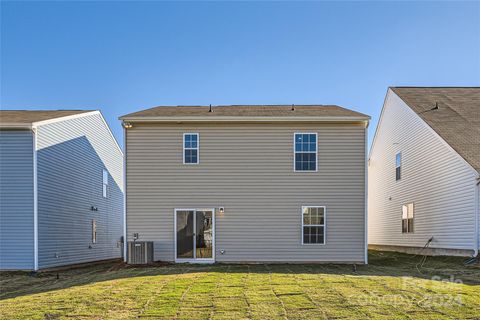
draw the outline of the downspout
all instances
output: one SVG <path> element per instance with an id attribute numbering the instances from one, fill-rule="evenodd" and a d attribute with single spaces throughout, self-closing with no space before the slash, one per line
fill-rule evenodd
<path id="1" fill-rule="evenodd" d="M 124 130 L 123 145 L 124 149 L 123 156 L 123 185 L 124 189 L 123 200 L 123 237 L 124 235 L 123 244 L 123 257 L 124 262 L 127 262 L 127 227 L 126 210 L 127 210 L 126 206 L 127 200 L 126 202 L 127 192 L 126 194 L 127 188 L 127 182 L 126 184 L 127 176 L 126 174 L 127 170 L 127 165 L 126 161 L 127 157 L 127 145 L 126 143 L 127 139 L 126 137 L 127 133 L 127 129 L 123 126 Z"/>
<path id="2" fill-rule="evenodd" d="M 33 141 L 33 199 L 34 205 L 33 220 L 34 228 L 33 232 L 34 236 L 34 271 L 37 271 L 39 269 L 38 264 L 38 182 L 37 177 L 38 173 L 37 168 L 37 129 L 32 127 Z"/>

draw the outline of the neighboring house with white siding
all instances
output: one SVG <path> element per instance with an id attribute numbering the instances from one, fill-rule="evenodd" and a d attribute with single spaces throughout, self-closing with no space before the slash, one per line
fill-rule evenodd
<path id="1" fill-rule="evenodd" d="M 122 257 L 121 241 L 123 234 L 124 199 L 123 182 L 123 154 L 104 119 L 99 111 L 74 110 L 27 111 L 21 110 L 1 110 L 0 115 L 0 270 L 34 270 Z"/>
<path id="2" fill-rule="evenodd" d="M 126 237 L 128 241 L 151 241 L 154 245 L 154 259 L 173 262 L 322 262 L 367 263 L 366 222 L 366 152 L 368 116 L 336 106 L 255 106 L 172 106 L 156 107 L 120 117 L 125 128 L 126 192 Z"/>
<path id="3" fill-rule="evenodd" d="M 373 248 L 431 254 L 476 256 L 480 245 L 479 224 L 480 206 L 479 202 L 480 142 L 480 87 L 393 87 L 388 90 L 372 146 L 369 158 L 368 218 L 369 224 L 369 245 Z"/>

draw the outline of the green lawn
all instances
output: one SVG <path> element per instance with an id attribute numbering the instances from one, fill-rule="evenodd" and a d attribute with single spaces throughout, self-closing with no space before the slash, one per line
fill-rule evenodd
<path id="1" fill-rule="evenodd" d="M 152 267 L 123 267 L 118 264 L 104 264 L 60 272 L 58 280 L 55 273 L 41 273 L 34 278 L 25 273 L 0 273 L 0 319 L 129 319 L 143 317 L 151 319 L 327 319 L 351 318 L 358 319 L 382 318 L 399 319 L 480 319 L 480 268 L 476 267 L 463 267 L 463 258 L 429 257 L 419 271 L 416 267 L 421 258 L 409 255 L 371 251 L 369 266 L 358 266 L 356 273 L 350 265 L 171 265 Z"/>

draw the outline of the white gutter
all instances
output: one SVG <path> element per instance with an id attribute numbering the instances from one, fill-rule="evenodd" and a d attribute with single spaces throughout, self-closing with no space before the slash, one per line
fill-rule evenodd
<path id="1" fill-rule="evenodd" d="M 123 250 L 124 262 L 127 262 L 127 227 L 126 212 L 127 208 L 126 208 L 127 186 L 127 163 L 126 159 L 127 155 L 127 139 L 126 137 L 127 133 L 127 129 L 124 128 L 123 131 L 124 131 L 123 144 L 124 148 L 123 159 L 123 180 L 124 188 L 123 193 L 124 191 L 123 198 L 123 231 L 124 237 Z"/>
<path id="2" fill-rule="evenodd" d="M 0 129 L 31 129 L 33 128 L 31 123 L 0 123 Z"/>
<path id="3" fill-rule="evenodd" d="M 298 117 L 247 117 L 239 116 L 235 117 L 227 116 L 212 116 L 204 117 L 206 116 L 198 117 L 200 116 L 181 117 L 175 116 L 177 117 L 120 117 L 119 119 L 126 122 L 218 122 L 290 122 L 368 122 L 371 117 L 316 117 L 312 116 Z"/>
<path id="4" fill-rule="evenodd" d="M 37 134 L 36 129 L 32 129 L 33 139 L 33 192 L 34 210 L 33 214 L 34 230 L 34 271 L 37 271 L 39 269 L 38 264 L 38 191 L 37 168 Z"/>

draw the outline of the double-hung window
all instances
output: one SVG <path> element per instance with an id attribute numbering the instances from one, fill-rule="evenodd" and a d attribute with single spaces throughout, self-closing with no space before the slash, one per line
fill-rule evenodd
<path id="1" fill-rule="evenodd" d="M 402 155 L 400 152 L 396 154 L 396 181 L 400 180 L 401 178 L 401 165 Z"/>
<path id="2" fill-rule="evenodd" d="M 322 206 L 303 206 L 302 209 L 302 244 L 325 244 L 325 223 L 326 207 Z"/>
<path id="3" fill-rule="evenodd" d="M 295 133 L 294 136 L 294 171 L 317 171 L 317 133 Z"/>
<path id="4" fill-rule="evenodd" d="M 199 162 L 199 134 L 197 133 L 185 133 L 183 137 L 183 163 L 186 164 L 198 164 Z"/>
<path id="5" fill-rule="evenodd" d="M 107 198 L 108 196 L 108 171 L 104 169 L 103 168 L 102 175 L 102 194 L 104 198 Z"/>
<path id="6" fill-rule="evenodd" d="M 405 205 L 402 205 L 402 233 L 413 233 L 414 215 L 414 205 L 413 203 L 409 203 Z"/>

